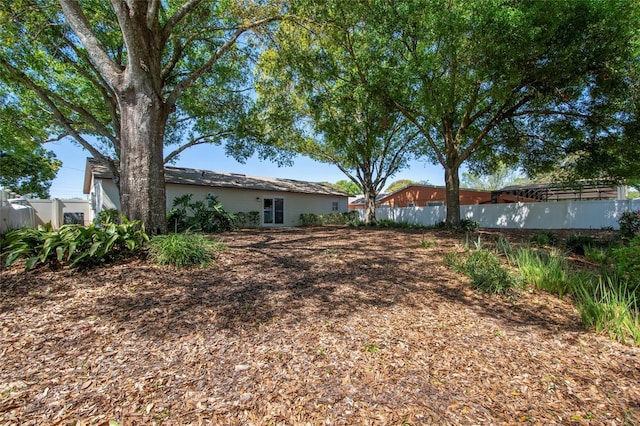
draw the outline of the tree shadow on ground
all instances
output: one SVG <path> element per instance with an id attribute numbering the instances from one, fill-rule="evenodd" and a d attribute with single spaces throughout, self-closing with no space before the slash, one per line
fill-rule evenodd
<path id="1" fill-rule="evenodd" d="M 452 273 L 443 264 L 443 254 L 456 249 L 462 236 L 440 231 L 414 231 L 361 228 L 327 227 L 245 231 L 221 236 L 228 246 L 213 267 L 180 270 L 149 265 L 140 261 L 72 274 L 64 273 L 65 283 L 54 284 L 55 274 L 45 275 L 53 282 L 48 293 L 42 292 L 36 271 L 30 279 L 15 278 L 20 284 L 3 287 L 4 300 L 0 306 L 0 312 L 13 309 L 20 304 L 60 303 L 66 297 L 73 297 L 73 290 L 86 295 L 70 309 L 69 316 L 79 319 L 96 316 L 154 339 L 201 330 L 221 330 L 234 333 L 264 324 L 294 325 L 301 322 L 343 321 L 368 311 L 399 307 L 406 309 L 436 308 L 440 300 L 470 309 L 481 316 L 489 317 L 515 327 L 532 327 L 549 332 L 560 329 L 575 331 L 582 329 L 575 315 L 555 314 L 549 307 L 512 303 L 507 299 L 474 293 L 460 282 L 461 277 Z M 420 246 L 425 237 L 437 239 L 437 246 L 429 251 Z"/>

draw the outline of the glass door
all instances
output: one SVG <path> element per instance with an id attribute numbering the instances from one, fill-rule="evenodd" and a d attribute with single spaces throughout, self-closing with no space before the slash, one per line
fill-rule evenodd
<path id="1" fill-rule="evenodd" d="M 284 224 L 284 198 L 263 198 L 263 224 Z"/>

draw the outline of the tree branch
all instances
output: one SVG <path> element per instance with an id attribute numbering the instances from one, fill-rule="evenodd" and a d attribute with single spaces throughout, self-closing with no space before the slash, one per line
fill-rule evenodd
<path id="1" fill-rule="evenodd" d="M 82 50 L 78 49 L 76 45 L 72 43 L 67 37 L 63 37 L 63 39 L 66 43 L 79 57 L 83 57 L 88 65 L 95 74 L 92 74 L 79 65 L 76 61 L 74 61 L 69 58 L 69 62 L 80 74 L 93 83 L 95 87 L 99 90 L 102 95 L 105 102 L 109 107 L 109 111 L 115 134 L 115 138 L 111 141 L 116 145 L 116 151 L 119 151 L 120 127 L 120 122 L 118 114 L 116 96 L 112 89 L 107 82 L 89 59 Z M 62 50 L 58 48 L 59 55 L 67 56 Z"/>
<path id="2" fill-rule="evenodd" d="M 109 82 L 112 87 L 117 88 L 120 86 L 120 80 L 122 76 L 122 71 L 118 65 L 111 59 L 105 47 L 95 35 L 90 27 L 89 23 L 81 8 L 78 1 L 74 0 L 59 0 L 61 6 L 66 19 L 70 26 L 76 34 L 86 49 L 92 60 L 96 65 L 102 74 Z"/>
<path id="3" fill-rule="evenodd" d="M 431 148 L 433 149 L 441 165 L 446 166 L 446 160 L 443 155 L 441 151 L 438 147 L 426 128 L 422 125 L 414 114 L 402 105 L 395 100 L 392 101 L 395 107 L 411 122 L 417 127 L 420 132 L 426 139 Z"/>
<path id="4" fill-rule="evenodd" d="M 210 139 L 216 138 L 218 139 L 223 137 L 228 136 L 233 134 L 233 132 L 228 131 L 218 132 L 218 133 L 203 135 L 179 147 L 164 158 L 164 165 L 170 162 L 174 159 L 181 153 L 187 149 L 194 146 L 207 143 L 211 143 Z"/>
<path id="5" fill-rule="evenodd" d="M 523 97 L 510 107 L 506 108 L 506 105 L 503 105 L 498 112 L 485 126 L 480 133 L 476 136 L 471 144 L 464 150 L 460 156 L 460 161 L 464 161 L 472 155 L 474 151 L 488 133 L 503 121 L 508 118 L 519 115 L 514 112 L 531 100 L 532 95 L 528 95 Z"/>
<path id="6" fill-rule="evenodd" d="M 113 165 L 113 161 L 105 156 L 82 136 L 76 129 L 71 126 L 70 122 L 60 110 L 52 99 L 48 96 L 47 91 L 39 86 L 20 71 L 15 68 L 9 63 L 4 58 L 0 57 L 0 63 L 12 72 L 13 76 L 29 88 L 47 105 L 59 124 L 62 126 L 68 135 L 73 137 L 82 146 L 94 157 Z M 112 170 L 115 176 L 119 176 L 116 169 Z"/>
<path id="7" fill-rule="evenodd" d="M 166 23 L 163 29 L 163 45 L 169 39 L 176 25 L 186 16 L 200 4 L 204 0 L 189 0 L 178 9 L 171 17 Z"/>
<path id="8" fill-rule="evenodd" d="M 281 17 L 271 17 L 256 21 L 241 27 L 221 46 L 216 51 L 212 58 L 192 73 L 175 87 L 170 94 L 166 102 L 170 107 L 174 105 L 183 92 L 193 85 L 198 78 L 211 69 L 216 62 L 228 51 L 231 49 L 241 35 L 247 31 L 277 20 L 281 20 Z"/>

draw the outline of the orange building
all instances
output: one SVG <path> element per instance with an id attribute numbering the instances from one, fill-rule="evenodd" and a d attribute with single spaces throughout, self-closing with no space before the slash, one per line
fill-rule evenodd
<path id="1" fill-rule="evenodd" d="M 376 199 L 376 206 L 403 207 L 418 207 L 446 205 L 446 192 L 445 187 L 438 186 L 418 185 L 410 185 L 390 194 L 384 194 Z M 491 191 L 476 190 L 470 189 L 460 189 L 460 205 L 471 205 L 491 202 Z M 360 198 L 350 202 L 349 209 L 364 209 L 364 199 Z"/>

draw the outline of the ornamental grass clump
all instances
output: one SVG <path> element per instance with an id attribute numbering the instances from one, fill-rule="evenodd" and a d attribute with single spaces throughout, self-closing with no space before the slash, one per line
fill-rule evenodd
<path id="1" fill-rule="evenodd" d="M 544 290 L 552 294 L 555 294 L 562 298 L 563 296 L 571 291 L 574 272 L 569 269 L 566 259 L 561 254 L 556 251 L 551 252 L 534 250 L 527 248 L 519 248 L 513 257 L 518 268 L 519 274 L 524 283 L 540 290 Z"/>
<path id="2" fill-rule="evenodd" d="M 157 264 L 162 265 L 170 265 L 181 268 L 199 265 L 203 267 L 213 263 L 213 254 L 222 248 L 222 244 L 213 241 L 200 234 L 183 233 L 181 234 L 174 234 L 154 236 L 149 242 L 149 254 L 152 261 Z"/>
<path id="3" fill-rule="evenodd" d="M 466 259 L 462 260 L 454 256 L 446 256 L 446 262 L 453 266 L 455 271 L 463 273 L 471 279 L 471 287 L 482 292 L 494 294 L 506 294 L 517 285 L 517 281 L 501 263 L 497 255 L 490 251 L 485 249 L 481 249 L 471 253 Z"/>
<path id="4" fill-rule="evenodd" d="M 596 332 L 607 332 L 611 338 L 624 343 L 630 340 L 635 344 L 640 344 L 640 314 L 638 302 L 635 291 L 629 287 L 627 281 L 610 276 L 598 279 L 594 286 L 593 281 L 585 280 L 580 286 L 576 286 L 575 293 L 577 304 L 577 308 L 580 313 L 582 321 L 586 328 L 594 328 Z"/>

